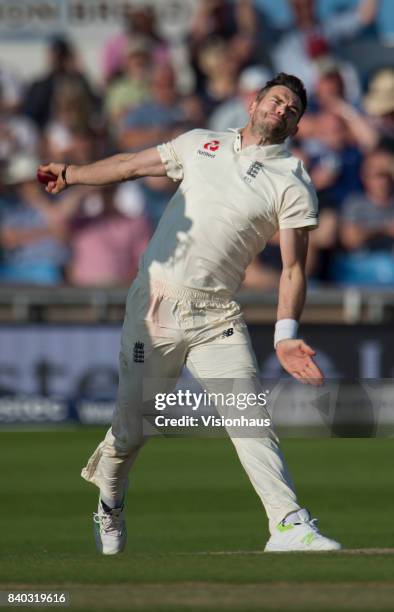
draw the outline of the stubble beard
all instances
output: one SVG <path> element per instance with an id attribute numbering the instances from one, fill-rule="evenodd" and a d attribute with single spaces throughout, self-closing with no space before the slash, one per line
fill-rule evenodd
<path id="1" fill-rule="evenodd" d="M 259 138 L 259 143 L 263 145 L 278 144 L 284 142 L 288 135 L 287 127 L 283 120 L 275 125 L 266 120 L 266 115 L 258 114 L 259 115 L 254 114 L 251 119 L 251 123 L 252 133 Z"/>

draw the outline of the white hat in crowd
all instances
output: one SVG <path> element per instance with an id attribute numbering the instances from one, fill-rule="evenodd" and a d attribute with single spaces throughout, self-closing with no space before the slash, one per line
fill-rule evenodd
<path id="1" fill-rule="evenodd" d="M 371 80 L 369 85 L 367 94 L 364 98 L 364 107 L 368 114 L 375 116 L 385 115 L 394 111 L 394 70 L 390 68 L 386 68 L 378 71 Z"/>
<path id="2" fill-rule="evenodd" d="M 268 69 L 258 65 L 245 68 L 241 73 L 239 77 L 238 85 L 241 92 L 252 92 L 257 91 L 261 89 L 266 85 L 267 81 L 272 78 L 272 74 Z"/>
<path id="3" fill-rule="evenodd" d="M 23 154 L 18 154 L 11 157 L 5 170 L 4 179 L 4 184 L 8 185 L 12 185 L 29 181 L 35 180 L 38 167 L 40 164 L 39 160 L 32 156 L 28 156 Z"/>

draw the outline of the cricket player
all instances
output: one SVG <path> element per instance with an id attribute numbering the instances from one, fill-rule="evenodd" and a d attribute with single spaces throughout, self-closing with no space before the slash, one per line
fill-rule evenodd
<path id="1" fill-rule="evenodd" d="M 306 290 L 305 264 L 309 231 L 318 225 L 317 197 L 301 161 L 287 151 L 285 141 L 296 133 L 307 104 L 305 88 L 297 77 L 281 73 L 267 83 L 250 106 L 248 123 L 244 128 L 218 133 L 200 129 L 189 131 L 166 143 L 135 153 L 119 154 L 91 164 L 77 166 L 51 163 L 40 168 L 58 177 L 47 184 L 47 191 L 55 195 L 71 185 L 105 185 L 146 176 L 168 176 L 180 185 L 169 203 L 140 263 L 139 272 L 129 291 L 122 335 L 119 365 L 119 392 L 112 425 L 82 471 L 82 477 L 100 488 L 98 511 L 94 514 L 96 541 L 99 551 L 108 555 L 120 553 L 126 544 L 124 502 L 130 470 L 144 441 L 141 406 L 144 399 L 144 379 L 163 380 L 157 391 L 168 392 L 165 381 L 179 376 L 184 365 L 200 380 L 225 379 L 249 381 L 252 388 L 256 383 L 258 368 L 240 308 L 233 298 L 242 281 L 246 267 L 255 255 L 262 250 L 272 235 L 279 229 L 283 269 L 281 274 L 274 344 L 279 362 L 285 370 L 302 383 L 321 385 L 324 377 L 312 358 L 316 352 L 297 336 Z M 269 520 L 270 537 L 265 551 L 299 551 L 338 550 L 341 544 L 321 535 L 307 509 L 300 507 L 275 434 L 271 429 L 266 436 L 231 438 L 240 460 L 264 506 Z"/>

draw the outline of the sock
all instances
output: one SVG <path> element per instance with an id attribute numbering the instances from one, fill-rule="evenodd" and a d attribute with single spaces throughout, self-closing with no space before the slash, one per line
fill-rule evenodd
<path id="1" fill-rule="evenodd" d="M 123 504 L 122 501 L 112 499 L 104 496 L 100 492 L 100 498 L 102 506 L 105 512 L 109 512 L 113 509 L 117 509 L 122 507 Z"/>
<path id="2" fill-rule="evenodd" d="M 284 522 L 285 525 L 293 523 L 297 521 L 298 517 L 298 511 L 294 511 L 286 516 L 283 522 Z"/>
<path id="3" fill-rule="evenodd" d="M 283 520 L 283 524 L 286 525 L 294 523 L 299 523 L 303 521 L 300 519 L 309 519 L 310 517 L 309 512 L 305 509 L 299 509 L 299 510 L 289 513 Z"/>

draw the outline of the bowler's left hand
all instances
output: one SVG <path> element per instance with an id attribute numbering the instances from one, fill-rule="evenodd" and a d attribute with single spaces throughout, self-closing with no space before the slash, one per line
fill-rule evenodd
<path id="1" fill-rule="evenodd" d="M 279 342 L 276 347 L 276 351 L 279 362 L 285 370 L 300 382 L 304 384 L 309 384 L 315 386 L 321 386 L 324 381 L 324 375 L 312 359 L 316 352 L 301 339 L 286 339 Z"/>

